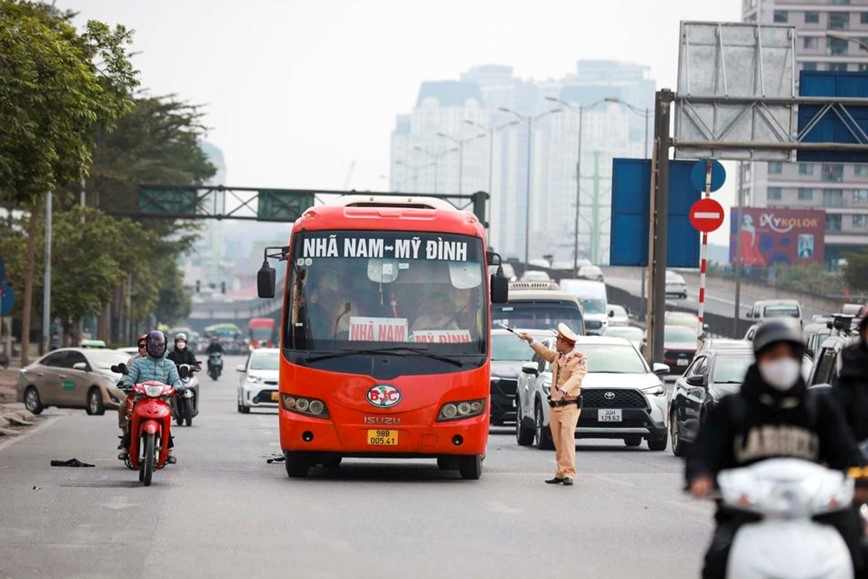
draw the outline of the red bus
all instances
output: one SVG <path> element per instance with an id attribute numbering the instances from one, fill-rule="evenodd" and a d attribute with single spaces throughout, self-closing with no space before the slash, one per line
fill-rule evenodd
<path id="1" fill-rule="evenodd" d="M 279 402 L 280 440 L 289 477 L 305 477 L 312 466 L 336 467 L 344 457 L 385 458 L 436 458 L 441 469 L 458 470 L 464 479 L 479 479 L 488 438 L 490 381 L 490 302 L 506 302 L 509 283 L 503 274 L 488 276 L 488 265 L 500 264 L 500 257 L 486 250 L 484 225 L 471 213 L 457 209 L 447 202 L 433 198 L 350 195 L 331 204 L 308 209 L 293 225 L 289 246 L 265 249 L 266 259 L 258 275 L 259 297 L 274 297 L 276 271 L 267 264 L 270 257 L 288 261 L 282 315 Z"/>
<path id="2" fill-rule="evenodd" d="M 276 326 L 275 320 L 268 318 L 252 318 L 248 324 L 248 331 L 249 347 L 253 349 L 264 347 L 270 348 L 274 347 L 274 337 Z"/>

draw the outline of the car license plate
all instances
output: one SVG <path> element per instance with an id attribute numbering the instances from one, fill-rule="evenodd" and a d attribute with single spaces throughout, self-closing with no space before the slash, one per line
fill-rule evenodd
<path id="1" fill-rule="evenodd" d="M 679 366 L 687 366 L 689 362 L 689 360 L 687 359 L 679 359 L 676 361 L 676 365 Z"/>
<path id="2" fill-rule="evenodd" d="M 598 409 L 598 422 L 622 422 L 622 409 Z"/>
<path id="3" fill-rule="evenodd" d="M 376 446 L 396 446 L 398 443 L 398 438 L 399 432 L 396 430 L 368 430 L 367 432 L 368 444 Z"/>
<path id="4" fill-rule="evenodd" d="M 276 402 L 280 401 L 279 400 L 279 392 L 272 392 L 271 395 L 271 401 Z"/>

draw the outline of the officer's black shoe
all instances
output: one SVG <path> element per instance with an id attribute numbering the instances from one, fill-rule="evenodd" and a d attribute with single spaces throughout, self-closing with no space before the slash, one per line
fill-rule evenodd
<path id="1" fill-rule="evenodd" d="M 567 477 L 563 479 L 563 484 L 566 486 L 570 486 L 574 485 L 574 481 L 572 478 L 568 477 Z"/>
<path id="2" fill-rule="evenodd" d="M 129 456 L 128 450 L 124 450 L 118 455 L 118 459 L 123 461 L 128 460 Z"/>
<path id="3" fill-rule="evenodd" d="M 563 478 L 555 477 L 553 478 L 545 481 L 546 484 L 560 484 L 564 482 L 566 480 Z"/>

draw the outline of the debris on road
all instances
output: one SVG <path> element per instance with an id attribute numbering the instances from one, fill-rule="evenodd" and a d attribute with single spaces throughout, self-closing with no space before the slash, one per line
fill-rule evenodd
<path id="1" fill-rule="evenodd" d="M 51 467 L 94 467 L 95 465 L 82 462 L 75 458 L 64 461 L 58 460 L 51 460 Z"/>

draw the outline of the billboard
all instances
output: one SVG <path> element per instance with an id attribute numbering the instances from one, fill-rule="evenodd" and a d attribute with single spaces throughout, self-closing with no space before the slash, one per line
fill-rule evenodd
<path id="1" fill-rule="evenodd" d="M 824 253 L 825 212 L 820 210 L 806 210 L 755 208 L 745 207 L 740 216 L 738 208 L 732 208 L 731 215 L 730 262 L 736 263 L 737 242 L 740 236 L 742 245 L 742 257 L 740 261 L 744 266 L 794 265 L 808 263 L 823 264 Z"/>

